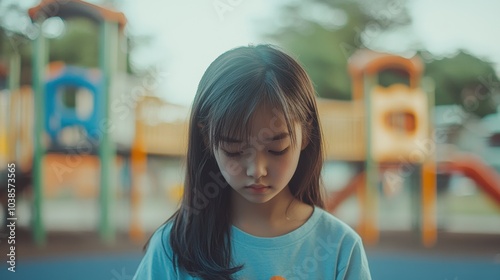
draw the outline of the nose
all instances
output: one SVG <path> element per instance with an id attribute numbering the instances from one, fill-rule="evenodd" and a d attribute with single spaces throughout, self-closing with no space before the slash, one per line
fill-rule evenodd
<path id="1" fill-rule="evenodd" d="M 267 164 L 264 156 L 258 154 L 260 154 L 261 153 L 257 153 L 248 159 L 247 169 L 246 172 L 247 176 L 252 177 L 256 179 L 258 179 L 267 175 Z"/>

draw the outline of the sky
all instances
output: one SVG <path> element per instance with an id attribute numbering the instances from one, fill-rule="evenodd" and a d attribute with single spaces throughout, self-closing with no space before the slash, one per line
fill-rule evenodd
<path id="1" fill-rule="evenodd" d="M 421 0 L 419 1 L 411 1 L 409 8 L 410 13 L 415 22 L 414 27 L 415 32 L 425 43 L 425 47 L 433 53 L 442 54 L 453 52 L 459 48 L 467 49 L 479 56 L 483 56 L 500 64 L 500 38 L 499 34 L 500 20 L 500 1 L 496 0 Z"/>
<path id="2" fill-rule="evenodd" d="M 229 49 L 239 46 L 262 42 L 259 38 L 255 22 L 272 15 L 275 10 L 276 1 L 253 0 L 227 0 L 219 1 L 203 0 L 165 1 L 161 2 L 156 0 L 134 1 L 128 0 L 124 6 L 124 11 L 129 17 L 129 24 L 130 32 L 135 33 L 146 32 L 156 37 L 150 49 L 143 48 L 133 55 L 132 62 L 138 65 L 155 65 L 167 72 L 168 76 L 164 84 L 162 96 L 172 102 L 186 105 L 190 103 L 196 91 L 197 85 L 203 73 L 210 63 L 218 56 Z"/>
<path id="3" fill-rule="evenodd" d="M 152 39 L 150 43 L 135 49 L 131 54 L 131 61 L 136 68 L 143 68 L 147 67 L 162 71 L 164 76 L 156 94 L 173 103 L 188 105 L 192 102 L 198 82 L 206 68 L 217 56 L 230 49 L 239 46 L 264 42 L 259 35 L 259 31 L 270 29 L 276 22 L 277 12 L 283 3 L 298 0 L 142 0 L 117 0 L 117 8 L 124 12 L 128 19 L 127 33 L 137 35 L 149 35 Z M 500 38 L 498 28 L 500 24 L 500 0 L 408 0 L 408 10 L 413 22 L 409 28 L 397 33 L 379 35 L 369 38 L 372 45 L 380 50 L 399 52 L 414 48 L 416 43 L 438 56 L 450 56 L 462 49 L 493 62 L 500 74 Z M 381 14 L 395 12 L 388 7 L 383 7 L 376 11 Z M 35 5 L 38 0 L 23 0 L 24 5 Z M 90 0 L 94 3 L 101 3 L 105 0 Z M 406 3 L 396 0 L 392 3 Z M 410 36 L 401 36 L 401 34 L 413 34 Z"/>

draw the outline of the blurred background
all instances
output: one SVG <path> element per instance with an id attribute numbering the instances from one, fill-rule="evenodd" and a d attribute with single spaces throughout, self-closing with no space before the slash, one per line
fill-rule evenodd
<path id="1" fill-rule="evenodd" d="M 327 209 L 357 230 L 365 242 L 374 279 L 500 279 L 500 38 L 498 34 L 500 2 L 492 0 L 435 1 L 387 0 L 271 0 L 146 1 L 0 0 L 0 188 L 2 225 L 0 233 L 0 279 L 131 279 L 142 256 L 142 248 L 152 232 L 176 210 L 182 193 L 188 115 L 198 82 L 208 65 L 221 53 L 237 46 L 272 42 L 298 59 L 310 74 L 318 95 L 318 106 L 325 139 L 326 159 L 323 172 Z M 14 261 L 10 240 L 15 235 Z M 16 183 L 7 185 L 13 174 Z M 15 220 L 15 229 L 6 227 Z M 16 272 L 7 271 L 14 264 Z"/>

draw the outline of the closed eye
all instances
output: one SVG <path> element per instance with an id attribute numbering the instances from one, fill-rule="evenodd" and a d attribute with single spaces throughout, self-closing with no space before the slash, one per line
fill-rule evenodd
<path id="1" fill-rule="evenodd" d="M 238 157 L 242 155 L 242 152 L 230 152 L 223 150 L 224 154 L 229 157 Z"/>
<path id="2" fill-rule="evenodd" d="M 286 153 L 288 151 L 289 147 L 288 147 L 283 150 L 279 151 L 275 151 L 269 150 L 269 154 L 270 153 L 277 156 L 282 155 Z"/>
<path id="3" fill-rule="evenodd" d="M 243 155 L 243 151 L 237 152 L 231 152 L 224 150 L 223 149 L 224 154 L 228 157 L 238 157 L 242 155 Z M 273 155 L 278 156 L 283 155 L 288 151 L 289 147 L 286 148 L 280 151 L 276 151 L 270 150 L 268 152 Z"/>

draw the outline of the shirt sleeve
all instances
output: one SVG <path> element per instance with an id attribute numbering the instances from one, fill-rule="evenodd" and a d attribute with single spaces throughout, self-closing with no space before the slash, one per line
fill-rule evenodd
<path id="1" fill-rule="evenodd" d="M 372 280 L 366 254 L 363 247 L 361 240 L 358 238 L 353 244 L 350 251 L 350 255 L 346 256 L 348 259 L 345 266 L 339 270 L 335 279 L 340 280 Z"/>
<path id="2" fill-rule="evenodd" d="M 162 226 L 153 235 L 150 240 L 148 247 L 144 256 L 138 267 L 134 277 L 132 278 L 135 280 L 167 280 L 165 279 L 172 280 L 177 279 L 177 274 L 172 263 L 172 253 L 165 233 L 168 231 L 168 227 Z"/>

